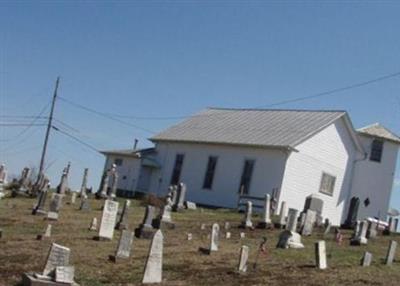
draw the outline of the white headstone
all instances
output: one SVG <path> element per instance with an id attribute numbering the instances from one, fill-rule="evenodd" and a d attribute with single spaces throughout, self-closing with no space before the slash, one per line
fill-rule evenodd
<path id="1" fill-rule="evenodd" d="M 253 226 L 253 224 L 251 220 L 252 216 L 252 203 L 251 201 L 247 201 L 246 204 L 246 208 L 244 220 L 242 223 L 242 226 L 248 228 L 252 228 Z"/>
<path id="2" fill-rule="evenodd" d="M 395 255 L 397 246 L 397 242 L 395 241 L 390 241 L 389 246 L 386 257 L 385 262 L 386 265 L 391 265 L 393 262 Z"/>
<path id="3" fill-rule="evenodd" d="M 279 225 L 282 227 L 286 225 L 286 219 L 287 207 L 287 203 L 284 201 L 282 201 L 281 206 L 279 217 Z"/>
<path id="4" fill-rule="evenodd" d="M 106 200 L 104 205 L 102 217 L 99 232 L 99 236 L 100 238 L 111 239 L 113 238 L 114 230 L 117 216 L 118 208 L 118 202 L 113 201 L 109 200 Z"/>
<path id="5" fill-rule="evenodd" d="M 267 194 L 265 196 L 264 204 L 263 221 L 265 224 L 269 224 L 271 223 L 270 212 L 270 196 L 271 195 Z"/>
<path id="6" fill-rule="evenodd" d="M 238 270 L 240 272 L 246 272 L 247 270 L 247 264 L 249 253 L 249 247 L 245 245 L 244 245 L 241 247 L 239 259 Z"/>
<path id="7" fill-rule="evenodd" d="M 326 250 L 326 246 L 325 241 L 319 241 L 315 243 L 315 248 L 316 262 L 317 268 L 322 269 L 326 269 L 327 267 Z"/>
<path id="8" fill-rule="evenodd" d="M 297 228 L 297 224 L 298 210 L 290 208 L 288 213 L 288 217 L 286 226 L 286 230 L 288 230 L 292 232 L 296 232 Z"/>
<path id="9" fill-rule="evenodd" d="M 59 266 L 68 266 L 69 264 L 70 249 L 66 247 L 59 245 L 55 243 L 52 243 L 47 259 L 46 264 L 44 268 L 43 275 L 48 275 L 52 273 L 58 265 Z"/>
<path id="10" fill-rule="evenodd" d="M 144 275 L 142 281 L 143 284 L 150 283 L 162 283 L 162 269 L 163 247 L 163 235 L 161 230 L 157 230 L 152 240 L 150 248 L 145 266 Z"/>
<path id="11" fill-rule="evenodd" d="M 218 224 L 216 223 L 215 222 L 212 226 L 211 238 L 210 245 L 210 251 L 218 251 L 219 239 L 219 232 L 220 228 Z"/>

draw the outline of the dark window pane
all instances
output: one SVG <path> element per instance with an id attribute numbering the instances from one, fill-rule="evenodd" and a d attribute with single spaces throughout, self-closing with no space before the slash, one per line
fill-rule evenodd
<path id="1" fill-rule="evenodd" d="M 203 184 L 203 188 L 206 189 L 211 189 L 215 171 L 217 162 L 217 157 L 210 156 L 208 160 L 207 168 Z"/>
<path id="2" fill-rule="evenodd" d="M 248 194 L 249 192 L 251 178 L 254 166 L 254 160 L 246 160 L 244 164 L 244 166 L 241 179 L 240 187 L 239 191 L 243 191 L 243 194 Z"/>
<path id="3" fill-rule="evenodd" d="M 371 148 L 370 159 L 372 161 L 381 162 L 381 160 L 383 149 L 383 141 L 379 140 L 373 140 Z"/>
<path id="4" fill-rule="evenodd" d="M 121 166 L 123 162 L 123 159 L 119 158 L 117 158 L 114 160 L 114 164 L 118 166 Z"/>
<path id="5" fill-rule="evenodd" d="M 171 185 L 177 185 L 179 182 L 182 168 L 184 157 L 184 155 L 182 154 L 177 154 L 176 157 L 174 167 L 171 178 Z"/>

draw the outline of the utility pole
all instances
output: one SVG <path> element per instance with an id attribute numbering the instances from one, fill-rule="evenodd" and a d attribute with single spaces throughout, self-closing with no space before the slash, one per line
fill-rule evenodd
<path id="1" fill-rule="evenodd" d="M 47 128 L 43 147 L 41 157 L 39 169 L 38 176 L 36 184 L 38 184 L 43 174 L 44 165 L 46 152 L 47 150 L 47 146 L 51 128 L 52 128 L 52 123 L 53 115 L 55 104 L 57 98 L 57 94 L 59 83 L 60 77 L 57 77 L 52 102 Z"/>

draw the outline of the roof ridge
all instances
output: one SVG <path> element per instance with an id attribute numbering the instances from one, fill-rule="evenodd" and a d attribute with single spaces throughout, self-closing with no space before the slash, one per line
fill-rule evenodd
<path id="1" fill-rule="evenodd" d="M 347 111 L 345 110 L 332 110 L 312 109 L 283 109 L 263 108 L 238 108 L 220 107 L 216 107 L 210 106 L 205 109 L 210 110 L 220 110 L 239 111 L 275 111 L 280 112 L 278 111 L 299 112 L 336 112 L 347 113 Z"/>

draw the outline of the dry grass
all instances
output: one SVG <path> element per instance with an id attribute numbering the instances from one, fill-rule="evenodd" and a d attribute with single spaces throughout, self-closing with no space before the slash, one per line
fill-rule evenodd
<path id="1" fill-rule="evenodd" d="M 331 233 L 326 239 L 328 252 L 332 254 L 328 261 L 329 269 L 322 271 L 314 268 L 314 242 L 323 238 L 318 230 L 312 237 L 302 238 L 306 249 L 298 250 L 283 250 L 275 248 L 279 231 L 263 230 L 246 231 L 246 239 L 239 239 L 239 230 L 237 226 L 241 219 L 242 215 L 231 211 L 200 209 L 180 213 L 173 213 L 173 218 L 177 225 L 176 230 L 164 230 L 164 240 L 163 285 L 400 285 L 400 262 L 397 253 L 397 261 L 390 267 L 384 265 L 382 260 L 386 254 L 389 240 L 394 239 L 400 242 L 399 236 L 383 237 L 369 241 L 368 246 L 350 247 L 348 243 L 349 233 L 346 234 L 343 246 L 338 246 L 333 242 Z M 12 198 L 0 200 L 0 225 L 3 229 L 3 236 L 0 240 L 0 285 L 18 285 L 22 272 L 31 271 L 42 271 L 45 261 L 47 252 L 52 241 L 71 248 L 72 252 L 71 263 L 76 267 L 76 280 L 82 285 L 140 285 L 145 260 L 150 241 L 135 238 L 131 259 L 117 264 L 108 261 L 108 256 L 114 253 L 119 236 L 117 230 L 113 241 L 95 241 L 91 238 L 97 233 L 87 231 L 93 217 L 101 218 L 101 201 L 91 200 L 92 212 L 82 212 L 78 210 L 78 202 L 75 206 L 64 204 L 58 222 L 53 222 L 52 240 L 36 241 L 36 235 L 44 231 L 48 222 L 43 220 L 42 216 L 31 216 L 31 208 L 35 201 L 27 198 Z M 198 247 L 208 247 L 209 241 L 207 237 L 213 222 L 219 222 L 222 230 L 219 251 L 210 255 L 200 254 Z M 242 244 L 250 246 L 250 265 L 248 273 L 239 275 L 235 270 L 238 262 L 239 249 Z M 131 217 L 131 228 L 137 227 L 143 218 L 144 210 L 139 201 L 132 201 L 133 213 Z M 259 257 L 257 270 L 252 269 L 258 246 L 262 236 L 268 236 L 267 254 Z M 371 267 L 363 268 L 358 265 L 361 257 L 366 249 L 373 254 L 373 262 Z M 224 236 L 223 223 L 228 220 L 231 224 L 232 239 L 226 240 Z M 187 241 L 185 235 L 189 232 L 193 234 L 193 241 Z M 200 230 L 200 223 L 207 223 L 207 230 Z"/>

